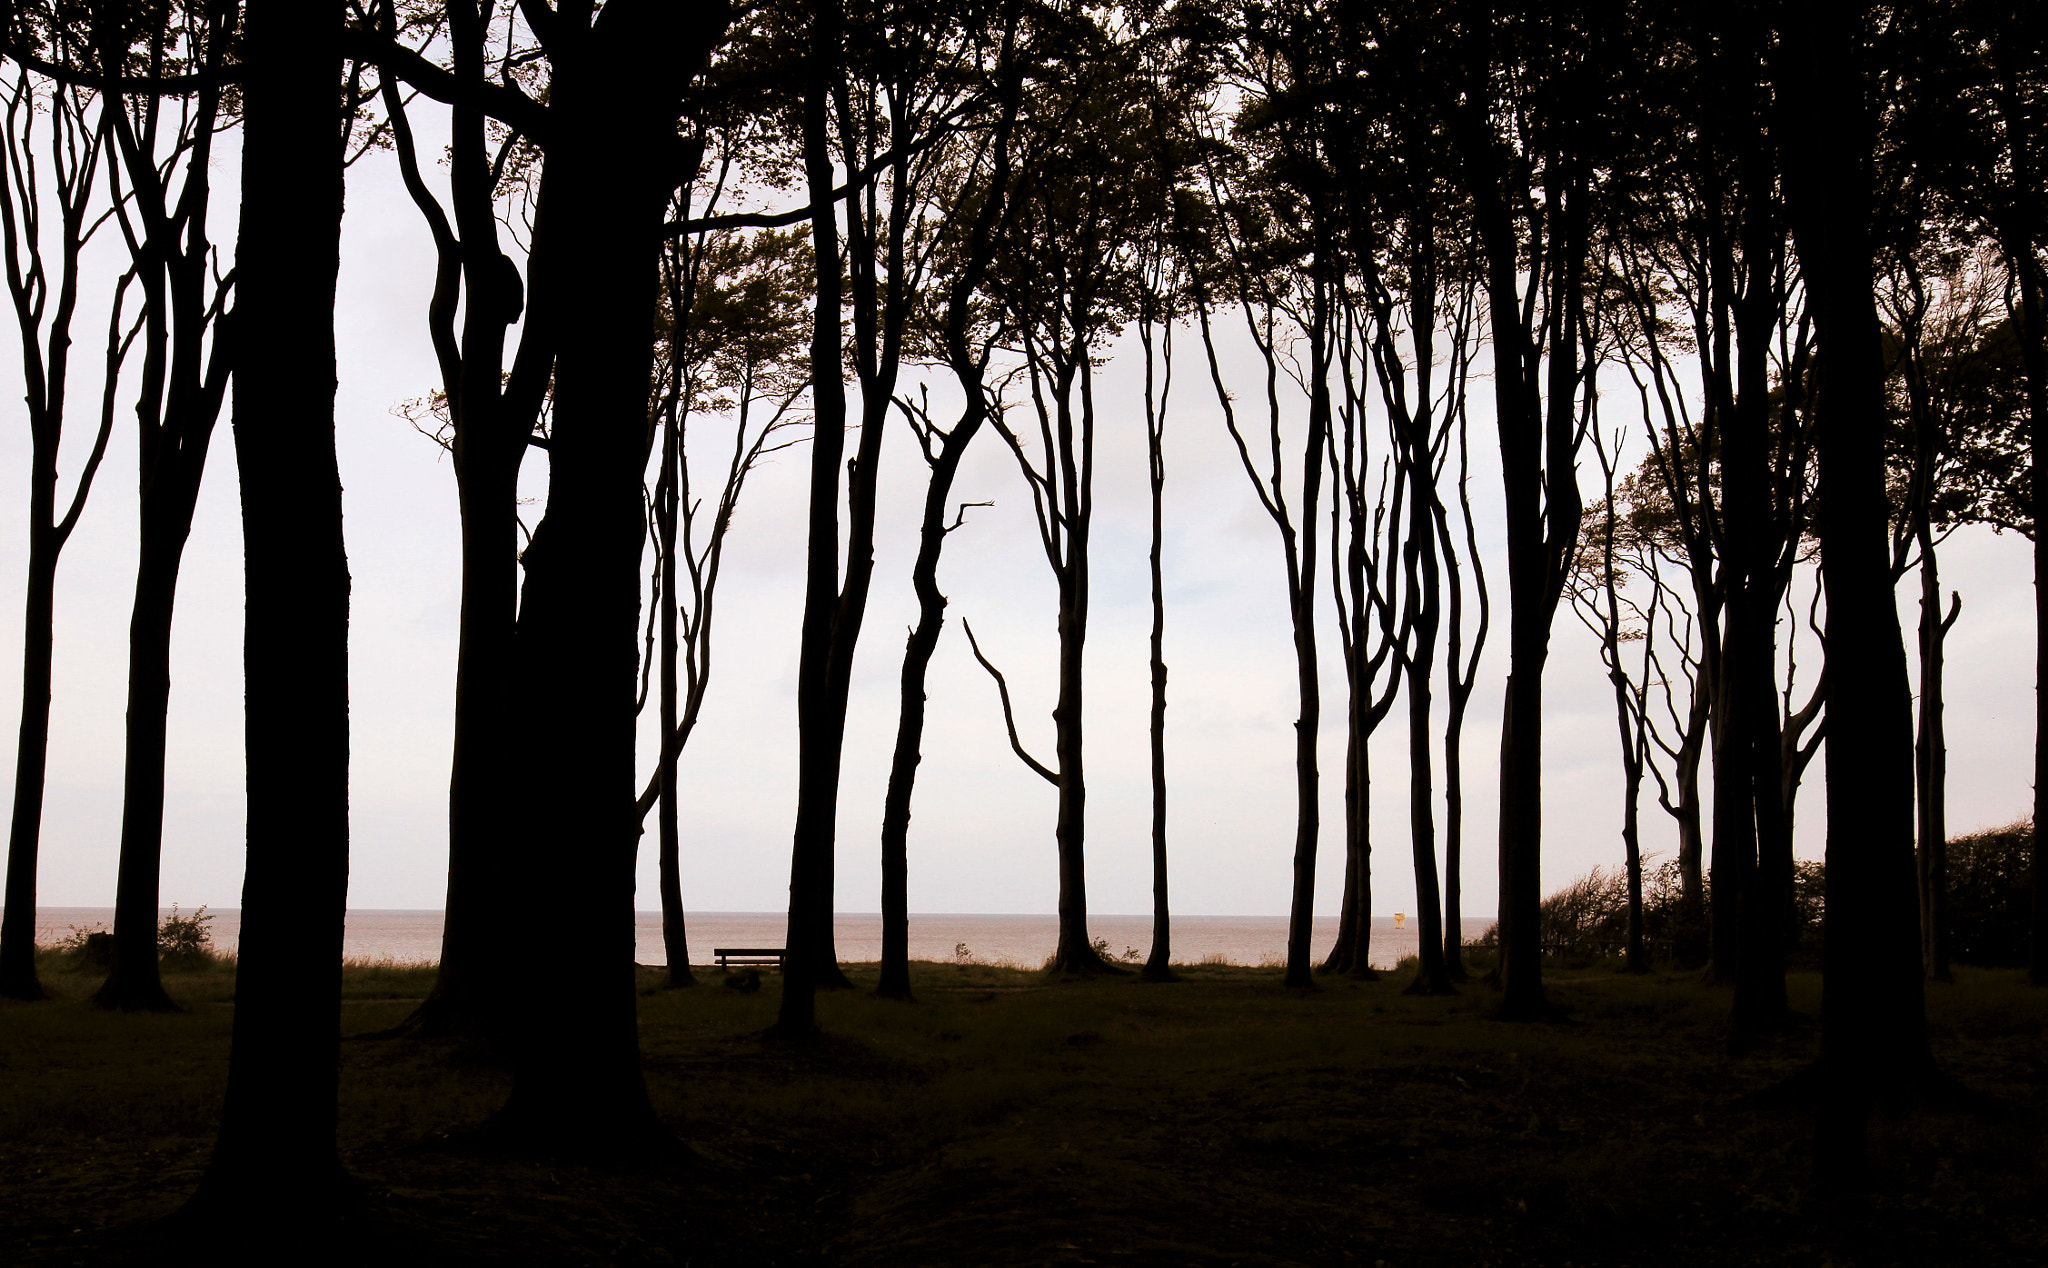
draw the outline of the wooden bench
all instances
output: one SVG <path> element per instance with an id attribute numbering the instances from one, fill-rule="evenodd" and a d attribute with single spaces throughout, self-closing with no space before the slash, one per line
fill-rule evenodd
<path id="1" fill-rule="evenodd" d="M 713 950 L 717 965 L 723 969 L 738 965 L 771 965 L 780 970 L 784 964 L 785 948 L 725 948 Z"/>

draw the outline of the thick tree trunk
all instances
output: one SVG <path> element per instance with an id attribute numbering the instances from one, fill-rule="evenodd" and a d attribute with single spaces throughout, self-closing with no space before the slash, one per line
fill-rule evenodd
<path id="1" fill-rule="evenodd" d="M 238 1248 L 315 1242 L 341 1219 L 352 1200 L 336 1148 L 340 961 L 348 864 L 348 576 L 334 430 L 335 351 L 333 319 L 343 188 L 335 104 L 340 75 L 341 4 L 251 0 L 246 9 L 242 218 L 237 254 L 237 362 L 232 419 L 241 485 L 247 590 L 245 619 L 247 851 L 232 1041 L 219 1139 L 189 1212 Z"/>
<path id="2" fill-rule="evenodd" d="M 1828 1189 L 1852 1188 L 1862 1182 L 1869 1116 L 1876 1104 L 1908 1101 L 1923 1092 L 1934 1071 L 1926 1033 L 1914 887 L 1912 786 L 1913 740 L 1909 679 L 1890 575 L 1883 449 L 1884 381 L 1871 240 L 1873 131 L 1863 73 L 1864 11 L 1797 10 L 1788 17 L 1784 82 L 1796 127 L 1786 171 L 1801 269 L 1812 295 L 1823 356 L 1819 394 L 1819 526 L 1827 603 L 1829 700 L 1827 881 L 1821 1040 L 1822 1104 L 1816 1148 L 1816 1177 Z"/>
<path id="3" fill-rule="evenodd" d="M 524 558 L 526 576 L 516 635 L 518 663 L 529 668 L 527 706 L 545 779 L 528 781 L 512 837 L 527 901 L 577 913 L 581 932 L 534 963 L 530 989 L 553 1005 L 522 1023 L 515 1045 L 515 1087 L 491 1129 L 522 1145 L 612 1159 L 663 1149 L 670 1143 L 652 1112 L 639 1062 L 634 961 L 635 858 L 640 834 L 635 760 L 643 508 L 660 246 L 668 198 L 685 166 L 676 133 L 680 93 L 724 31 L 725 15 L 642 1 L 608 5 L 588 32 L 560 32 L 550 43 L 554 72 L 549 109 L 567 143 L 549 153 L 549 180 L 556 181 L 549 298 L 566 317 L 558 324 L 547 507 Z"/>
<path id="4" fill-rule="evenodd" d="M 48 745 L 54 614 L 54 581 L 58 543 L 50 525 L 56 476 L 54 454 L 45 455 L 39 445 L 31 485 L 30 555 L 25 601 L 22 703 L 18 735 L 12 817 L 6 877 L 4 924 L 0 924 L 0 996 L 22 1000 L 45 999 L 36 969 L 34 941 L 38 859 Z"/>

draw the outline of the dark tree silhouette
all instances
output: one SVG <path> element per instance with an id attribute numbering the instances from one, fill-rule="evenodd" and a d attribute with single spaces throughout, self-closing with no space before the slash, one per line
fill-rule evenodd
<path id="1" fill-rule="evenodd" d="M 342 138 L 339 125 L 341 1 L 249 0 L 242 39 L 243 186 L 235 322 L 238 333 L 232 419 L 241 492 L 246 580 L 244 659 L 246 681 L 247 847 L 232 1042 L 219 1139 L 186 1215 L 241 1254 L 252 1248 L 329 1238 L 354 1201 L 336 1150 L 339 976 L 349 855 L 348 575 L 334 434 L 335 352 L 333 315 L 343 197 Z"/>
<path id="2" fill-rule="evenodd" d="M 813 350 L 815 415 L 805 615 L 798 675 L 799 785 L 792 859 L 790 924 L 779 1030 L 797 1034 L 811 1029 L 814 989 L 851 985 L 837 965 L 832 933 L 838 797 L 852 667 L 873 577 L 876 503 L 882 442 L 904 356 L 906 329 L 929 265 L 934 213 L 941 221 L 953 208 L 932 206 L 933 179 L 946 170 L 948 153 L 934 143 L 951 133 L 981 87 L 972 69 L 981 40 L 966 8 L 864 3 L 846 7 L 834 0 L 813 8 L 803 99 L 803 164 L 812 200 L 814 247 L 819 263 Z M 847 421 L 843 368 L 849 361 L 860 392 L 859 443 L 847 471 L 844 576 L 841 572 L 840 471 Z M 862 177 L 847 186 L 843 296 L 837 218 L 830 205 L 836 166 Z M 853 331 L 850 346 L 843 332 L 842 301 L 850 301 Z"/>
<path id="3" fill-rule="evenodd" d="M 783 429 L 796 423 L 790 412 L 809 382 L 798 336 L 802 311 L 799 288 L 811 265 L 800 234 L 768 231 L 744 237 L 703 230 L 674 239 L 663 258 L 663 333 L 657 348 L 661 386 L 653 406 L 660 425 L 658 473 L 650 498 L 655 556 L 649 629 L 660 628 L 658 712 L 663 739 L 653 774 L 637 800 L 640 822 L 657 809 L 659 887 L 669 986 L 692 986 L 681 879 L 679 759 L 702 713 L 711 678 L 713 618 L 726 538 L 747 478 L 763 457 L 796 442 L 782 439 Z M 699 535 L 704 508 L 693 487 L 689 444 L 692 418 L 722 409 L 732 416 L 732 444 L 708 527 Z M 726 174 L 723 163 L 704 211 L 714 208 Z M 686 188 L 681 207 L 686 224 L 691 210 Z M 649 665 L 643 665 L 643 702 Z"/>
<path id="4" fill-rule="evenodd" d="M 1619 15 L 1599 3 L 1515 10 L 1513 23 L 1499 21 L 1493 5 L 1461 6 L 1462 95 L 1449 127 L 1472 203 L 1486 291 L 1505 497 L 1510 605 L 1510 667 L 1502 729 L 1500 808 L 1499 982 L 1502 1017 L 1523 1020 L 1551 1015 L 1540 975 L 1542 680 L 1552 621 L 1578 540 L 1582 503 L 1573 472 L 1582 429 L 1579 416 L 1591 379 L 1580 361 L 1602 102 L 1607 99 L 1606 41 L 1623 33 Z"/>
<path id="5" fill-rule="evenodd" d="M 116 208 L 144 299 L 142 374 L 136 409 L 140 447 L 140 534 L 135 595 L 129 631 L 126 761 L 112 971 L 94 998 L 99 1005 L 128 1011 L 176 1008 L 160 983 L 157 942 L 172 626 L 177 580 L 215 425 L 225 398 L 232 340 L 220 319 L 232 287 L 207 232 L 213 138 L 222 118 L 222 76 L 238 15 L 235 5 L 184 4 L 170 11 L 166 26 L 112 6 L 97 6 L 92 34 L 96 64 L 115 69 L 135 57 L 154 74 L 189 71 L 200 75 L 200 87 L 173 106 L 150 93 L 113 98 L 106 112 L 128 197 Z"/>
<path id="6" fill-rule="evenodd" d="M 1098 953 L 1087 933 L 1083 656 L 1090 608 L 1090 541 L 1094 511 L 1095 357 L 1097 346 L 1121 327 L 1134 305 L 1134 242 L 1156 215 L 1155 203 L 1130 176 L 1154 153 L 1154 106 L 1134 68 L 1141 64 L 1144 32 L 1083 13 L 1062 16 L 1054 27 L 1059 55 L 1027 91 L 1019 121 L 1020 145 L 1032 161 L 988 285 L 1027 394 L 1037 435 L 1030 446 L 1006 420 L 998 402 L 988 420 L 1006 444 L 1031 491 L 1040 544 L 1059 589 L 1059 662 L 1053 767 L 1029 756 L 1018 736 L 1005 682 L 975 644 L 977 658 L 996 680 L 1013 749 L 1028 767 L 1058 789 L 1059 938 L 1050 969 L 1057 976 L 1125 973 Z"/>
<path id="7" fill-rule="evenodd" d="M 441 953 L 430 995 L 399 1029 L 427 1035 L 500 1033 L 512 965 L 510 920 L 514 903 L 505 849 L 515 818 L 517 766 L 512 704 L 519 536 L 516 481 L 528 447 L 547 443 L 539 431 L 554 362 L 550 322 L 538 311 L 526 320 L 508 372 L 505 353 L 509 328 L 527 308 L 528 288 L 500 243 L 499 198 L 512 186 L 533 195 L 534 223 L 528 270 L 538 284 L 549 252 L 549 183 L 538 170 L 534 137 L 491 121 L 481 95 L 499 71 L 489 51 L 500 31 L 473 0 L 449 0 L 438 20 L 447 40 L 454 84 L 448 165 L 452 215 L 430 191 L 420 171 L 398 71 L 385 70 L 381 93 L 402 180 L 432 233 L 437 253 L 436 283 L 426 317 L 442 380 L 446 443 L 452 458 L 461 523 L 461 583 L 448 811 L 449 863 Z M 387 39 L 399 35 L 389 5 L 378 13 Z"/>
<path id="8" fill-rule="evenodd" d="M 109 129 L 86 118 L 92 92 L 55 83 L 22 67 L 4 89 L 5 171 L 0 176 L 0 221 L 7 287 L 18 326 L 30 440 L 28 554 L 21 704 L 6 877 L 4 923 L 0 923 L 0 995 L 30 1001 L 45 997 L 35 967 L 35 902 L 49 736 L 56 572 L 59 556 L 79 520 L 111 434 L 120 369 L 133 336 L 124 324 L 123 302 L 135 271 L 122 275 L 112 303 L 98 430 L 67 507 L 59 513 L 58 468 L 70 380 L 71 330 L 78 303 L 83 247 L 112 214 L 93 210 Z M 152 906 L 150 948 L 154 951 L 154 910 Z M 102 112 L 118 109 L 101 101 Z"/>
<path id="9" fill-rule="evenodd" d="M 639 1065 L 633 959 L 634 861 L 639 834 L 634 756 L 641 554 L 646 535 L 643 484 L 649 453 L 659 252 L 671 193 L 700 163 L 697 146 L 679 127 L 692 87 L 733 20 L 724 5 L 684 9 L 654 0 L 615 0 L 598 11 L 558 8 L 535 27 L 551 73 L 546 110 L 548 260 L 536 284 L 535 311 L 547 315 L 555 365 L 546 512 L 521 560 L 525 571 L 514 653 L 527 672 L 527 712 L 548 778 L 524 781 L 509 844 L 520 901 L 545 901 L 579 913 L 585 928 L 531 969 L 530 988 L 559 1003 L 544 1020 L 518 1026 L 514 1034 L 515 1087 L 491 1129 L 509 1142 L 615 1158 L 664 1146 Z"/>
<path id="10" fill-rule="evenodd" d="M 1599 505 L 1587 509 L 1584 533 L 1569 594 L 1575 613 L 1601 643 L 1601 657 L 1613 690 L 1623 773 L 1623 841 L 1628 910 L 1624 954 L 1626 972 L 1639 974 L 1650 971 L 1644 939 L 1643 884 L 1639 818 L 1641 791 L 1651 743 L 1648 721 L 1653 641 L 1663 589 L 1653 581 L 1645 608 L 1633 592 L 1625 601 L 1621 593 L 1629 587 L 1628 554 L 1644 555 L 1639 543 L 1633 553 L 1620 540 L 1629 529 L 1617 507 L 1614 456 L 1621 449 L 1622 433 L 1617 431 L 1610 442 L 1602 430 L 1596 407 L 1590 433 L 1602 478 L 1603 496 Z M 1625 641 L 1641 643 L 1640 668 L 1631 673 L 1622 653 Z"/>
<path id="11" fill-rule="evenodd" d="M 982 51 L 992 57 L 1000 107 L 986 144 L 962 174 L 966 183 L 957 217 L 944 307 L 933 306 L 926 319 L 940 328 L 924 333 L 957 381 L 962 397 L 961 414 L 950 428 L 939 428 L 922 401 L 897 400 L 930 468 L 911 583 L 919 604 L 919 619 L 908 635 L 900 679 L 898 726 L 884 802 L 881 842 L 883 920 L 879 996 L 901 999 L 911 998 L 908 967 L 908 838 L 913 793 L 924 733 L 927 673 L 942 630 L 947 599 L 938 589 L 937 572 L 946 537 L 963 523 L 964 506 L 947 520 L 953 484 L 968 446 L 988 417 L 990 405 L 985 375 L 998 326 L 981 320 L 982 288 L 1015 203 L 1017 179 L 1013 174 L 1013 136 L 1022 98 L 1022 78 L 1015 47 L 1018 18 L 1014 7 L 1006 7 L 995 48 Z"/>
<path id="12" fill-rule="evenodd" d="M 1827 769 L 1828 834 L 1817 1178 L 1831 1188 L 1855 1187 L 1862 1180 L 1869 1114 L 1880 1099 L 1892 1103 L 1923 1093 L 1933 1069 L 1925 1025 L 1913 865 L 1912 732 L 1910 693 L 1889 568 L 1883 451 L 1884 379 L 1872 235 L 1875 129 L 1867 76 L 1867 9 L 1854 5 L 1838 11 L 1796 10 L 1786 14 L 1780 82 L 1792 124 L 1785 138 L 1787 197 L 1801 269 L 1812 299 L 1823 358 L 1818 446 L 1820 542 L 1827 597 L 1828 675 L 1832 683 Z"/>

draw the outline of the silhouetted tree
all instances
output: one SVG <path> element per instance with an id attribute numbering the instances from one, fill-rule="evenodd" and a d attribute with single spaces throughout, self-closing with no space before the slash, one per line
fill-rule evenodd
<path id="1" fill-rule="evenodd" d="M 726 539 L 746 480 L 763 457 L 795 443 L 782 435 L 796 421 L 790 411 L 809 384 L 808 364 L 801 356 L 802 286 L 811 270 L 808 250 L 799 232 L 765 231 L 743 237 L 706 229 L 676 238 L 663 258 L 664 320 L 657 351 L 660 387 L 653 406 L 660 430 L 658 473 L 650 498 L 655 556 L 648 633 L 659 627 L 659 715 L 662 740 L 654 771 L 637 800 L 640 820 L 657 808 L 658 871 L 664 945 L 670 986 L 692 985 L 681 887 L 679 759 L 700 718 L 711 679 L 713 616 Z M 723 412 L 732 418 L 732 441 L 707 527 L 701 497 L 693 491 L 689 445 L 692 419 Z M 725 177 L 724 164 L 703 211 L 712 212 Z M 691 210 L 687 189 L 679 207 L 687 224 Z M 643 703 L 650 666 L 643 665 Z"/>
<path id="2" fill-rule="evenodd" d="M 1785 18 L 1780 84 L 1791 123 L 1784 138 L 1787 204 L 1822 349 L 1818 451 L 1820 540 L 1827 597 L 1827 653 L 1829 662 L 1828 833 L 1817 1176 L 1827 1187 L 1852 1187 L 1861 1182 L 1869 1115 L 1880 1099 L 1893 1103 L 1924 1091 L 1933 1069 L 1925 1025 L 1914 881 L 1910 691 L 1888 564 L 1883 446 L 1884 372 L 1875 294 L 1873 158 L 1876 136 L 1869 70 L 1867 8 L 1853 6 L 1834 11 L 1792 10 Z"/>
<path id="3" fill-rule="evenodd" d="M 340 1 L 248 0 L 241 44 L 243 143 L 242 221 L 237 245 L 236 358 L 232 417 L 241 493 L 246 581 L 244 663 L 246 681 L 247 849 L 231 1048 L 219 1139 L 187 1213 L 236 1256 L 289 1239 L 326 1245 L 354 1202 L 336 1147 L 340 962 L 349 855 L 348 575 L 334 429 L 336 370 L 333 316 L 343 198 Z"/>
<path id="4" fill-rule="evenodd" d="M 1013 137 L 1022 99 L 1022 70 L 1016 54 L 1017 6 L 1004 5 L 999 27 L 984 34 L 977 57 L 996 84 L 997 115 L 985 142 L 968 156 L 953 158 L 960 187 L 952 194 L 957 211 L 939 235 L 946 303 L 927 308 L 920 334 L 955 377 L 962 398 L 960 415 L 949 428 L 939 428 L 923 400 L 897 399 L 929 468 L 912 582 L 919 606 L 919 619 L 908 635 L 900 678 L 899 717 L 884 805 L 881 842 L 883 920 L 879 996 L 910 999 L 908 939 L 908 837 L 913 792 L 924 737 L 927 673 L 943 627 L 946 598 L 938 589 L 937 572 L 946 537 L 963 523 L 964 506 L 947 519 L 953 484 L 967 448 L 988 417 L 990 405 L 986 374 L 1000 326 L 989 319 L 982 289 L 1017 199 L 1018 178 L 1013 174 Z"/>
<path id="5" fill-rule="evenodd" d="M 1085 752 L 1083 659 L 1090 607 L 1090 542 L 1094 515 L 1095 349 L 1124 325 L 1135 306 L 1135 241 L 1156 216 L 1156 201 L 1133 176 L 1155 152 L 1154 104 L 1139 74 L 1145 31 L 1114 12 L 1083 10 L 1044 18 L 1047 54 L 1027 91 L 1019 121 L 1020 145 L 1032 156 L 1011 225 L 988 281 L 992 301 L 1000 306 L 1006 349 L 1017 360 L 1010 381 L 1022 381 L 1037 436 L 1029 445 L 996 405 L 989 417 L 1031 491 L 1041 547 L 1059 588 L 1059 688 L 1055 710 L 1055 765 L 1049 766 L 1028 755 L 1018 736 L 1005 682 L 970 637 L 978 658 L 997 681 L 1013 750 L 1028 767 L 1058 789 L 1059 938 L 1050 969 L 1060 976 L 1126 972 L 1098 954 L 1087 933 Z"/>
<path id="6" fill-rule="evenodd" d="M 7 287 L 18 327 L 30 442 L 28 553 L 22 689 L 6 879 L 4 923 L 0 923 L 0 995 L 30 1001 L 45 997 L 35 968 L 35 900 L 49 736 L 56 572 L 59 556 L 78 522 L 111 433 L 119 374 L 133 335 L 122 306 L 135 269 L 121 276 L 112 301 L 98 430 L 66 508 L 58 510 L 58 463 L 68 403 L 71 332 L 79 298 L 82 248 L 113 213 L 95 210 L 95 191 L 109 138 L 108 116 L 119 109 L 87 90 L 59 84 L 20 66 L 3 92 L 5 170 L 0 179 L 0 221 Z M 68 49 L 58 48 L 58 62 L 69 62 Z M 87 117 L 96 101 L 100 118 Z"/>
<path id="7" fill-rule="evenodd" d="M 112 971 L 94 998 L 100 1006 L 132 1011 L 176 1008 L 160 984 L 157 941 L 172 626 L 177 580 L 215 425 L 225 397 L 233 340 L 221 318 L 233 285 L 207 232 L 213 139 L 224 114 L 222 76 L 239 14 L 236 5 L 187 3 L 156 13 L 107 5 L 93 6 L 91 36 L 96 64 L 112 73 L 138 62 L 148 75 L 193 74 L 197 88 L 172 103 L 150 92 L 112 98 L 106 115 L 128 196 L 116 208 L 144 300 L 141 383 L 136 406 L 140 455 L 140 528 L 136 588 L 129 630 L 126 760 Z"/>
<path id="8" fill-rule="evenodd" d="M 1603 106 L 1610 98 L 1609 44 L 1626 33 L 1626 24 L 1610 5 L 1460 6 L 1457 16 L 1462 64 L 1450 131 L 1472 205 L 1487 298 L 1505 498 L 1510 605 L 1510 670 L 1501 736 L 1499 979 L 1502 1017 L 1523 1020 L 1550 1015 L 1541 980 L 1540 928 L 1542 678 L 1552 621 L 1578 540 L 1582 503 L 1573 472 L 1590 378 L 1579 358 L 1585 328 L 1588 261 L 1602 154 Z"/>

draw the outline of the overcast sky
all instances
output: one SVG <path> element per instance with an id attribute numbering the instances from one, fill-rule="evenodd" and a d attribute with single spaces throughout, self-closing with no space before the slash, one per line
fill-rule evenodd
<path id="1" fill-rule="evenodd" d="M 386 155 L 372 155 L 350 172 L 340 289 L 338 435 L 352 578 L 352 908 L 438 908 L 445 883 L 445 813 L 459 578 L 454 474 L 440 450 L 391 410 L 438 384 L 424 326 L 433 248 Z M 1294 828 L 1293 732 L 1297 703 L 1279 537 L 1249 490 L 1188 337 L 1168 424 L 1166 528 L 1169 794 L 1174 908 L 1189 914 L 1283 914 L 1287 909 Z M 1030 496 L 1006 450 L 985 431 L 961 470 L 958 498 L 994 501 L 949 540 L 940 582 L 953 603 L 931 676 L 929 722 L 909 844 L 912 911 L 1042 913 L 1056 908 L 1055 791 L 1010 754 L 993 685 L 970 657 L 958 620 L 965 616 L 1010 680 L 1026 744 L 1049 761 L 1056 662 L 1055 590 L 1031 521 Z M 785 905 L 796 779 L 795 694 L 809 448 L 774 456 L 749 483 L 730 541 L 718 606 L 714 678 L 702 723 L 682 760 L 684 901 L 698 910 L 777 910 Z M 38 901 L 47 907 L 113 904 L 120 814 L 127 622 L 134 578 L 136 497 L 133 415 L 123 411 L 94 494 L 59 569 L 52 734 Z M 1150 911 L 1147 516 L 1140 368 L 1134 344 L 1117 346 L 1102 378 L 1087 689 L 1090 903 L 1098 913 Z M 223 417 L 185 562 L 176 628 L 162 901 L 237 907 L 242 873 L 241 555 L 232 443 Z M 1964 597 L 1947 664 L 1951 831 L 2009 822 L 2030 809 L 2033 631 L 2028 544 L 1972 529 L 1944 549 L 1944 583 Z M 877 842 L 904 634 L 916 611 L 908 580 L 925 467 L 894 419 L 883 459 L 877 577 L 855 670 L 840 813 L 838 908 L 879 909 Z M 1561 611 L 1546 680 L 1544 887 L 1620 859 L 1621 784 L 1612 701 L 1593 640 Z M 1474 382 L 1474 494 L 1497 614 L 1466 733 L 1466 913 L 1490 914 L 1495 901 L 1495 797 L 1506 600 L 1488 383 Z M 28 443 L 15 340 L 0 340 L 0 481 L 0 724 L 11 738 L 18 716 Z M 1374 741 L 1375 911 L 1411 910 L 1404 715 L 1398 707 Z M 1341 869 L 1343 699 L 1324 575 L 1323 842 L 1317 911 L 1335 913 Z M 75 384 L 71 438 L 60 466 L 67 491 L 89 443 L 97 384 Z M 76 333 L 81 363 L 96 361 L 109 278 L 103 267 L 89 283 Z M 1817 764 L 1799 808 L 1799 854 L 1818 858 L 1825 832 Z M 215 166 L 229 241 L 236 174 L 232 145 Z M 1645 797 L 1646 849 L 1672 849 L 1669 820 Z M 639 907 L 657 908 L 651 833 L 643 851 Z M 1254 367 L 1240 355 L 1230 367 L 1244 393 L 1256 394 Z M 526 465 L 527 492 L 545 492 L 545 455 Z M 422 153 L 437 153 L 436 120 L 422 117 Z M 1909 584 L 1901 616 L 1916 620 L 1917 587 Z M 1589 452 L 1580 481 L 1598 482 Z"/>

